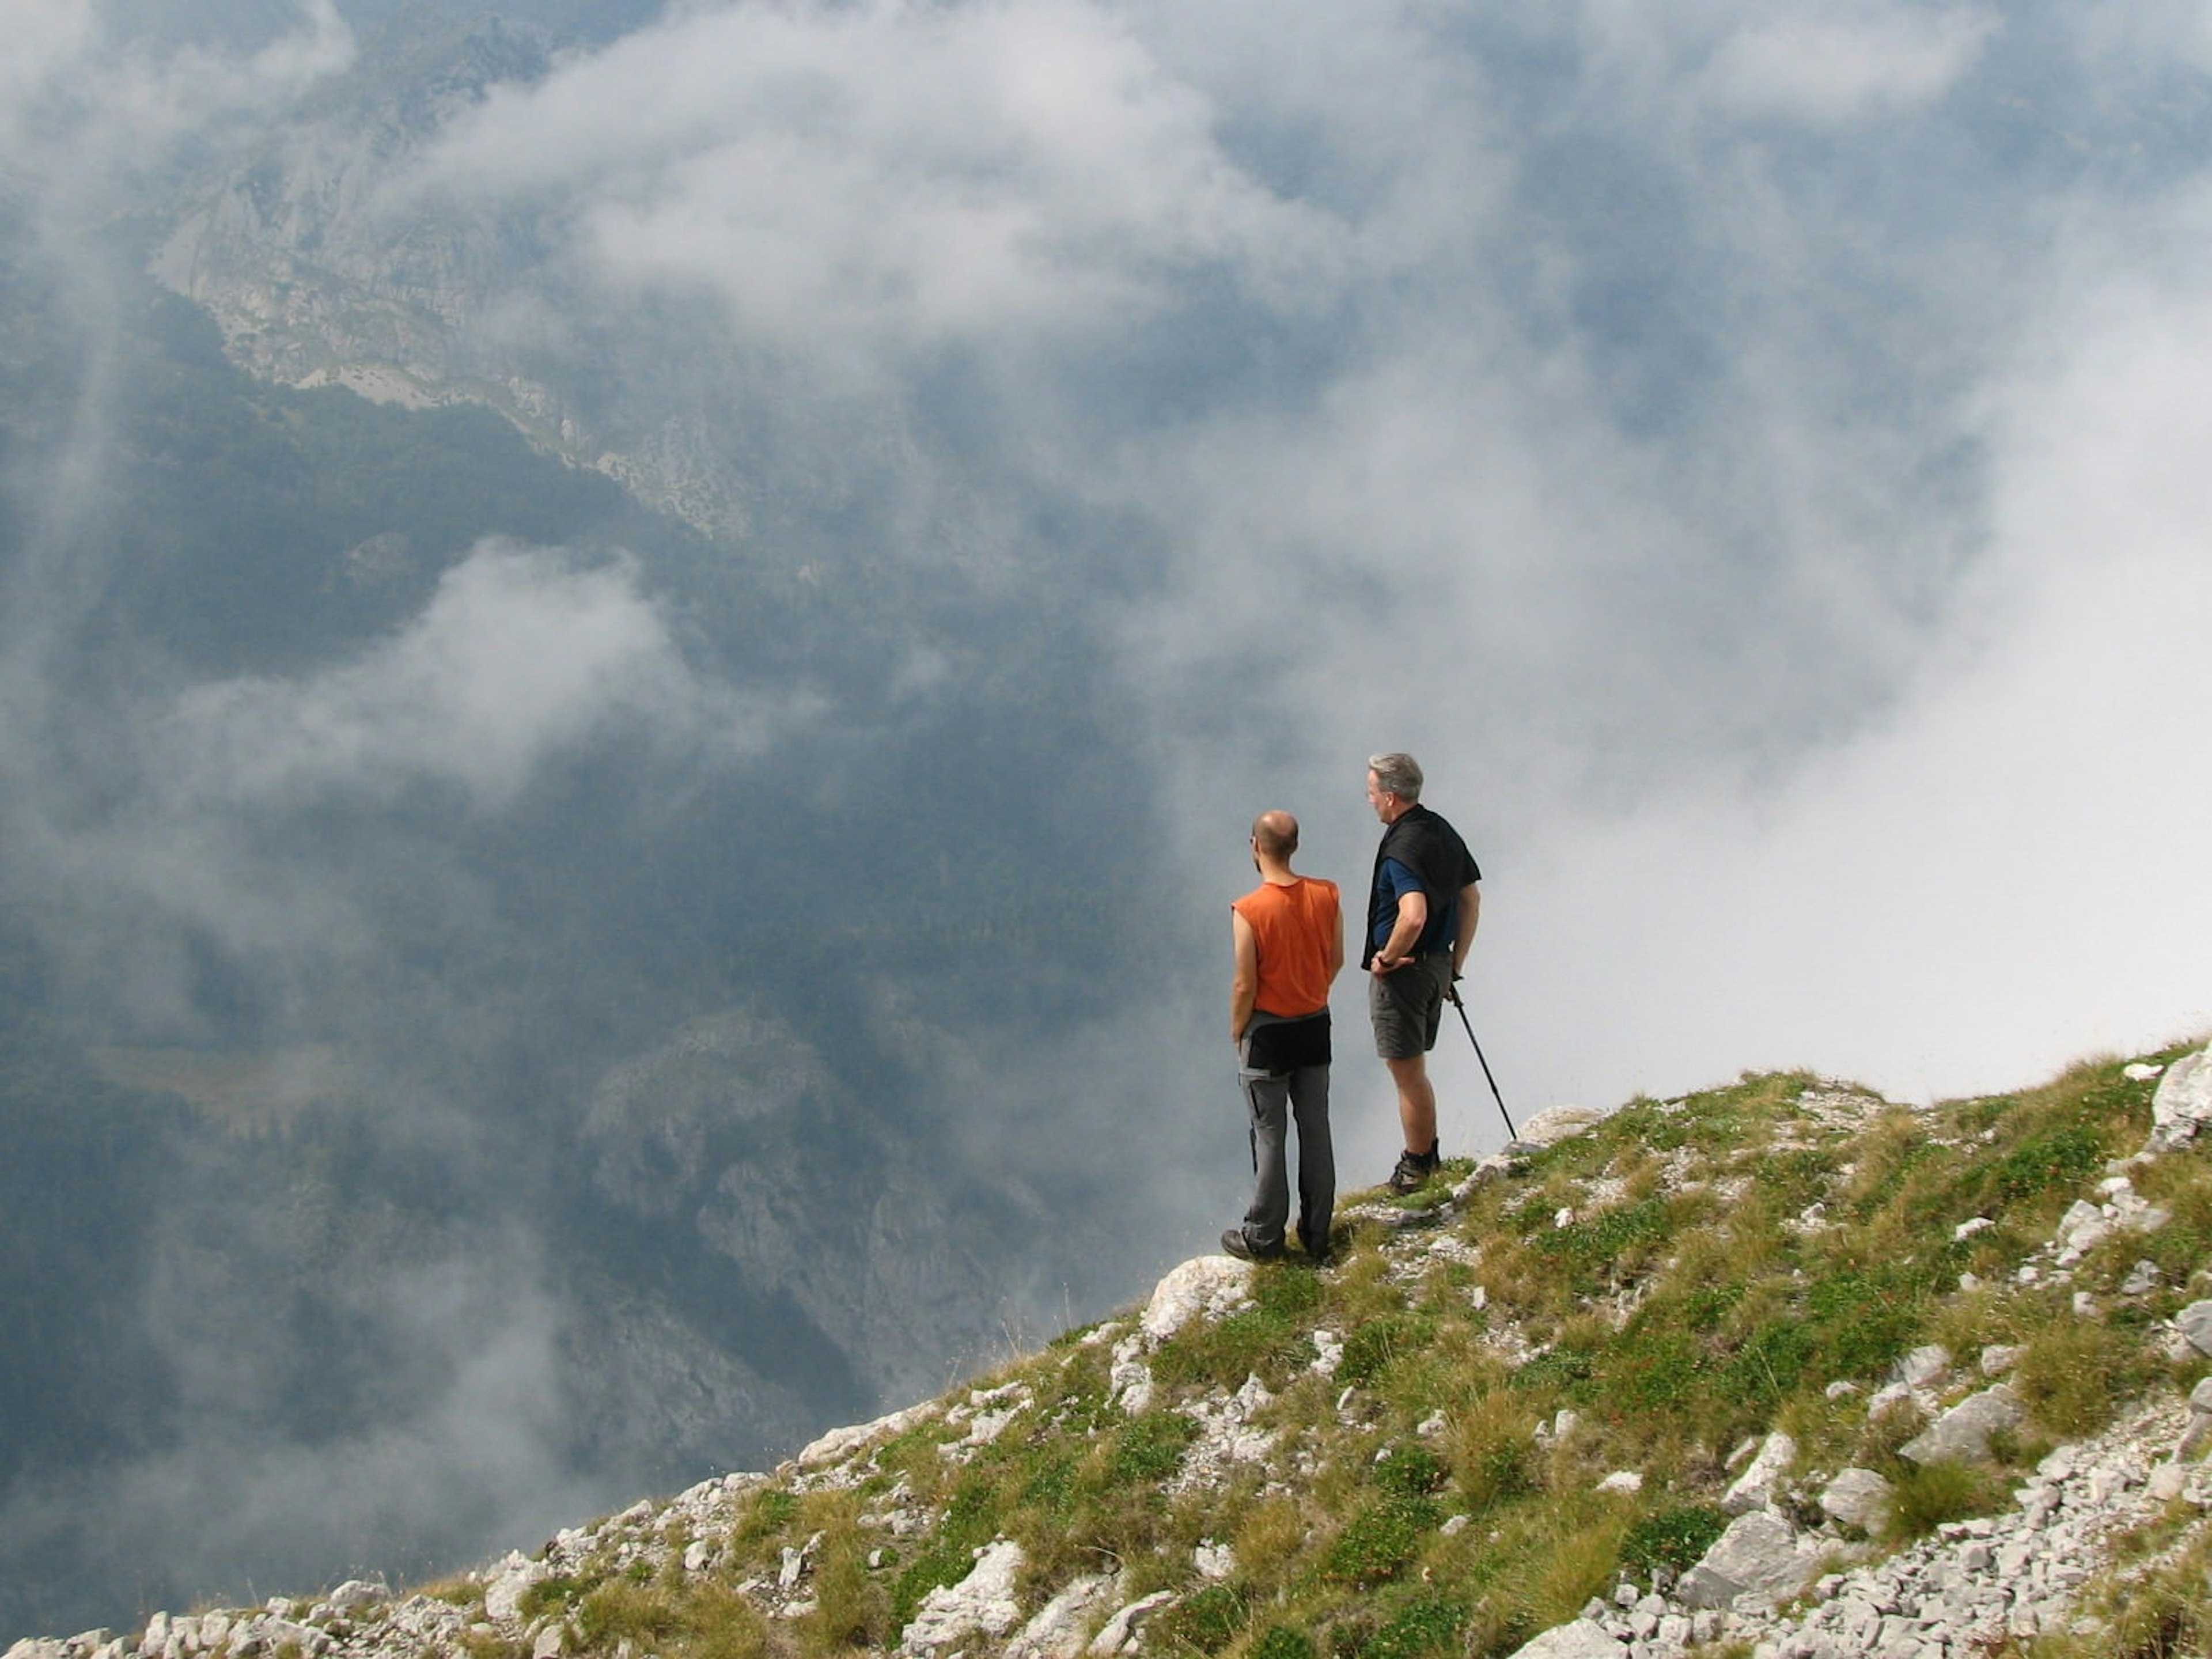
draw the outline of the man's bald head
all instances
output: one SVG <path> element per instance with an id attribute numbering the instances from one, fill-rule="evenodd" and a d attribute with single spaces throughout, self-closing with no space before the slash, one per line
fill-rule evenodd
<path id="1" fill-rule="evenodd" d="M 1297 822 L 1289 812 L 1279 810 L 1273 810 L 1261 813 L 1253 823 L 1252 839 L 1256 850 L 1265 857 L 1285 860 L 1297 849 L 1299 831 Z"/>

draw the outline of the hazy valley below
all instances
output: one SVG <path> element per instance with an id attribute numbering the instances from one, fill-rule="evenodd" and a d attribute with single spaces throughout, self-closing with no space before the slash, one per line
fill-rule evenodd
<path id="1" fill-rule="evenodd" d="M 174 206 L 149 198 L 98 231 L 63 230 L 21 195 L 0 203 L 9 799 L 0 948 L 2 1292 L 14 1355 L 0 1382 L 0 1629 L 120 1620 L 138 1606 L 354 1568 L 416 1574 L 622 1492 L 770 1462 L 823 1428 L 939 1387 L 1046 1319 L 1128 1289 L 1157 1260 L 1099 1253 L 1085 1234 L 1146 1237 L 1176 1195 L 1107 1188 L 1099 1168 L 977 1126 L 1043 1085 L 1031 1032 L 1115 1020 L 1117 963 L 1176 933 L 1133 875 L 1151 832 L 1098 659 L 1066 620 L 1086 599 L 1080 573 L 1006 586 L 874 551 L 867 482 L 830 481 L 768 529 L 656 512 L 672 499 L 535 449 L 480 384 L 380 407 L 339 385 L 297 388 L 158 283 Z M 346 132 L 445 96 L 446 60 L 365 57 Z M 325 362 L 391 303 L 374 281 L 319 311 Z M 1065 889 L 1054 842 L 1080 822 L 1106 905 Z M 251 193 L 250 156 L 184 174 Z M 301 250 L 258 246 L 262 269 L 295 268 Z M 835 511 L 834 536 L 788 526 Z"/>

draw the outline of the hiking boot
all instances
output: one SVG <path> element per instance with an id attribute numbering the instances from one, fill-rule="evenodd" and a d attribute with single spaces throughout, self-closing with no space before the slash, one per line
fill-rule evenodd
<path id="1" fill-rule="evenodd" d="M 1227 1254 L 1242 1260 L 1255 1262 L 1267 1262 L 1279 1261 L 1285 1254 L 1283 1248 L 1279 1246 L 1271 1251 L 1257 1249 L 1249 1243 L 1241 1227 L 1233 1227 L 1224 1231 L 1221 1238 L 1222 1248 Z"/>
<path id="2" fill-rule="evenodd" d="M 1386 1185 L 1389 1190 L 1401 1195 L 1411 1194 L 1424 1186 L 1437 1173 L 1441 1163 L 1439 1152 L 1433 1146 L 1428 1153 L 1402 1152 Z"/>

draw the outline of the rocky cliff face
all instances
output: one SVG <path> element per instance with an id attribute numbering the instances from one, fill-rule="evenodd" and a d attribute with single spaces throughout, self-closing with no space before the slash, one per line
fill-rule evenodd
<path id="1" fill-rule="evenodd" d="M 1006 1205 L 954 1184 L 930 1152 L 882 1122 L 866 1125 L 817 1055 L 775 1020 L 732 1010 L 690 1022 L 663 1043 L 611 1072 L 596 1092 L 580 1137 L 596 1187 L 624 1214 L 702 1243 L 738 1266 L 750 1298 L 791 1313 L 793 1331 L 820 1332 L 848 1359 L 865 1399 L 912 1399 L 942 1384 L 948 1353 L 978 1354 L 1008 1314 L 1016 1281 L 993 1267 L 992 1238 Z"/>
<path id="2" fill-rule="evenodd" d="M 717 380 L 724 404 L 738 367 L 701 363 L 695 337 L 676 318 L 659 338 L 632 329 L 619 344 L 598 337 L 529 221 L 485 219 L 402 183 L 424 143 L 494 88 L 542 76 L 549 62 L 547 45 L 491 21 L 392 55 L 372 55 L 241 156 L 227 156 L 186 182 L 170 210 L 173 222 L 150 263 L 158 280 L 209 310 L 235 361 L 260 377 L 293 386 L 343 386 L 374 400 L 412 408 L 477 402 L 500 411 L 541 448 L 617 478 L 647 504 L 720 537 L 744 528 L 746 476 L 731 452 L 730 428 L 693 400 Z"/>

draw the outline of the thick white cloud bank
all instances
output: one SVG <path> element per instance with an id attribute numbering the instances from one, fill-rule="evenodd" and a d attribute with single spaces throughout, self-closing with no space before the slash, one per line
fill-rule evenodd
<path id="1" fill-rule="evenodd" d="M 2212 522 L 2212 413 L 2201 392 L 2212 373 L 2212 319 L 2201 294 L 2128 280 L 2068 301 L 2043 319 L 2050 350 L 1987 389 L 1993 459 L 1987 557 L 1899 704 L 1856 738 L 1802 759 L 1778 784 L 1686 790 L 1605 824 L 1577 827 L 1546 849 L 1525 894 L 1499 882 L 1482 981 L 1499 1031 L 1537 1049 L 1536 1073 L 1553 1092 L 1609 1098 L 1632 1086 L 1662 1092 L 1721 1079 L 1736 1066 L 1802 1065 L 1859 1079 L 1910 1099 L 2008 1087 L 2093 1053 L 2139 1050 L 2212 1029 L 2212 881 L 2205 865 L 2211 842 L 2212 567 L 2203 557 L 2203 526 Z"/>

